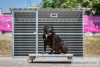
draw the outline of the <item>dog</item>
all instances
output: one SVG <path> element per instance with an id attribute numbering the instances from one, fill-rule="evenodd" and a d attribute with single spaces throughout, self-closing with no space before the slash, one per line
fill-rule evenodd
<path id="1" fill-rule="evenodd" d="M 53 25 L 44 25 L 43 30 L 43 37 L 44 45 L 44 49 L 43 53 L 46 53 L 46 48 L 47 44 L 51 49 L 51 52 L 48 54 L 53 54 L 54 53 L 55 54 L 59 54 L 64 53 L 65 55 L 68 51 L 67 44 L 57 35 L 56 34 L 54 31 L 53 27 L 51 26 Z"/>

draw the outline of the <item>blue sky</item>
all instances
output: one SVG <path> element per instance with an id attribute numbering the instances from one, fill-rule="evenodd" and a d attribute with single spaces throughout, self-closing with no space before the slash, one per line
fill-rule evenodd
<path id="1" fill-rule="evenodd" d="M 0 0 L 0 8 L 2 8 L 2 11 L 5 12 L 10 12 L 9 8 L 23 8 L 31 6 L 30 5 L 30 1 L 32 5 L 35 5 L 40 4 L 42 0 Z"/>

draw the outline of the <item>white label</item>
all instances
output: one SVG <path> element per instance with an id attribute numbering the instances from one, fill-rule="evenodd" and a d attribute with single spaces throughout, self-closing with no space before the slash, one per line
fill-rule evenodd
<path id="1" fill-rule="evenodd" d="M 58 17 L 58 13 L 50 13 L 50 17 Z"/>

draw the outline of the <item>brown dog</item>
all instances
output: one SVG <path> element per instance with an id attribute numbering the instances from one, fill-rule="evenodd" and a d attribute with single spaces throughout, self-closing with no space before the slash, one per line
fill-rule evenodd
<path id="1" fill-rule="evenodd" d="M 66 43 L 57 35 L 55 33 L 52 26 L 50 25 L 44 25 L 43 31 L 43 35 L 44 47 L 44 54 L 46 51 L 46 46 L 48 45 L 51 49 L 51 50 L 50 54 L 54 53 L 58 54 L 63 53 L 67 53 L 68 49 Z M 53 51 L 54 51 L 54 52 L 53 53 Z"/>

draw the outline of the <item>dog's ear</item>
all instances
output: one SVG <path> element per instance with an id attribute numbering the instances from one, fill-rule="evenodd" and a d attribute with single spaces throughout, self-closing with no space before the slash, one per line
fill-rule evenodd
<path id="1" fill-rule="evenodd" d="M 43 30 L 43 34 L 46 30 L 46 25 L 44 25 Z"/>
<path id="2" fill-rule="evenodd" d="M 43 31 L 45 28 L 45 24 L 43 27 Z"/>
<path id="3" fill-rule="evenodd" d="M 51 26 L 51 27 L 54 32 L 54 29 L 52 25 Z"/>
<path id="4" fill-rule="evenodd" d="M 50 25 L 53 31 L 54 33 L 54 27 L 51 25 Z"/>

